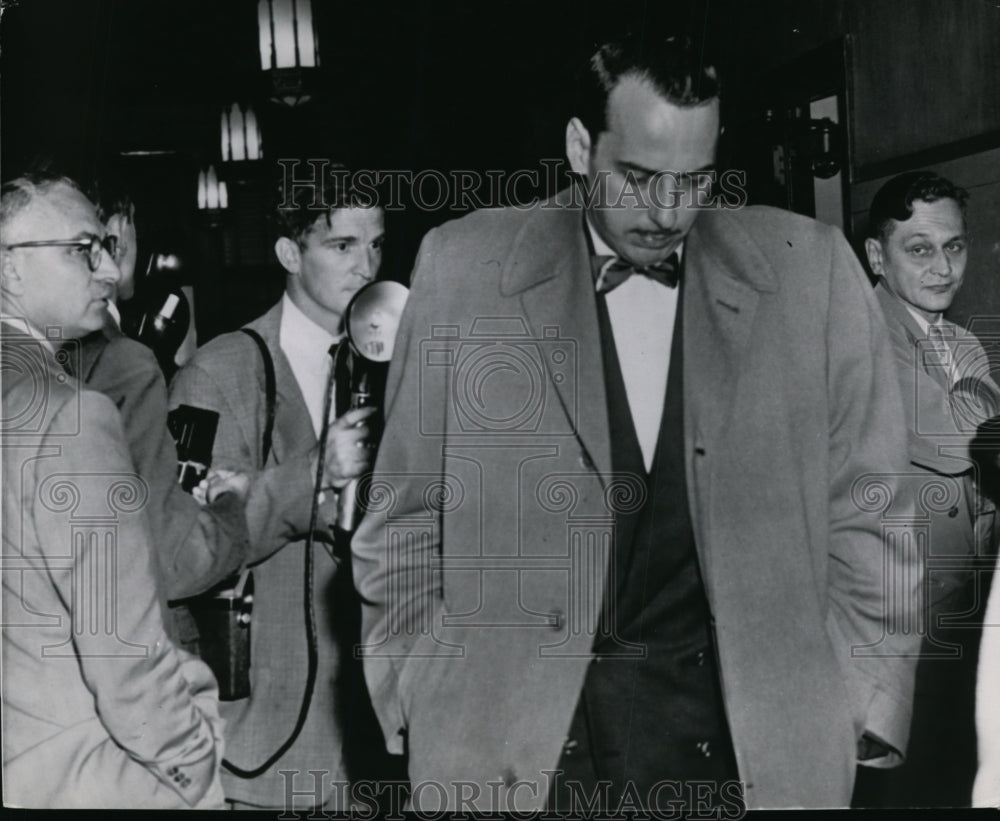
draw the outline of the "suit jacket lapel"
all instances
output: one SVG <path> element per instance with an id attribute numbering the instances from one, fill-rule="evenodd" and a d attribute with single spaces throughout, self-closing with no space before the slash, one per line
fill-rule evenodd
<path id="1" fill-rule="evenodd" d="M 556 328 L 561 339 L 569 340 L 576 346 L 576 380 L 555 379 L 552 372 L 547 387 L 561 404 L 587 454 L 606 485 L 611 472 L 610 440 L 595 292 L 592 281 L 582 211 L 574 206 L 538 207 L 520 232 L 506 261 L 501 279 L 501 291 L 504 296 L 520 295 L 521 303 L 534 339 L 545 340 L 547 328 Z"/>
<path id="2" fill-rule="evenodd" d="M 103 327 L 99 330 L 93 332 L 80 340 L 79 364 L 70 361 L 67 365 L 67 369 L 75 373 L 80 381 L 86 385 L 90 382 L 95 368 L 108 344 L 115 339 L 125 335 L 108 312 L 106 313 Z"/>
<path id="3" fill-rule="evenodd" d="M 951 406 L 949 376 L 944 367 L 929 367 L 925 359 L 927 351 L 920 343 L 926 336 L 906 306 L 879 281 L 875 292 L 890 329 L 890 338 L 906 371 L 899 375 L 907 419 L 910 459 L 913 464 L 949 475 L 958 475 L 968 470 L 971 465 L 967 457 L 967 449 L 973 431 L 962 431 L 956 423 L 956 418 Z"/>
<path id="4" fill-rule="evenodd" d="M 876 287 L 876 293 L 885 314 L 892 321 L 898 324 L 905 334 L 906 342 L 913 354 L 912 358 L 918 370 L 926 376 L 934 380 L 946 393 L 950 391 L 949 375 L 946 368 L 938 367 L 929 367 L 927 354 L 930 352 L 928 335 L 924 332 L 906 306 L 888 290 L 881 279 Z"/>
<path id="5" fill-rule="evenodd" d="M 272 355 L 275 372 L 276 394 L 276 414 L 273 438 L 273 458 L 279 465 L 289 453 L 300 453 L 314 446 L 317 440 L 305 402 L 288 360 L 280 345 L 280 331 L 283 303 L 279 301 L 273 308 L 248 326 L 260 333 Z M 263 380 L 260 387 L 263 396 Z"/>

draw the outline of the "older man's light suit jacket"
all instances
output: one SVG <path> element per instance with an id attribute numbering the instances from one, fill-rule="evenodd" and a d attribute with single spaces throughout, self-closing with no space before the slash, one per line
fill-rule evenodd
<path id="1" fill-rule="evenodd" d="M 218 771 L 224 749 L 216 683 L 207 665 L 171 644 L 164 627 L 165 598 L 155 558 L 155 542 L 147 518 L 148 486 L 134 471 L 117 410 L 107 397 L 82 388 L 35 339 L 3 325 L 3 421 L 3 619 L 2 674 L 4 804 L 15 807 L 169 809 L 225 807 Z"/>
<path id="2" fill-rule="evenodd" d="M 355 580 L 366 606 L 363 629 L 368 680 L 389 746 L 409 747 L 411 780 L 451 784 L 445 797 L 454 806 L 465 781 L 475 785 L 480 807 L 542 807 L 578 699 L 602 609 L 609 517 L 635 490 L 628 477 L 613 477 L 597 315 L 580 209 L 547 205 L 526 210 L 481 211 L 432 231 L 424 241 L 388 381 L 387 426 L 376 465 L 370 510 L 354 540 Z M 883 541 L 883 511 L 904 509 L 892 477 L 906 467 L 906 443 L 899 389 L 885 328 L 869 285 L 842 235 L 813 221 L 765 207 L 703 213 L 685 244 L 684 325 L 684 435 L 689 499 L 700 565 L 712 613 L 725 703 L 741 777 L 750 807 L 846 806 L 851 798 L 857 741 L 866 729 L 902 751 L 906 744 L 912 688 L 914 639 L 899 632 L 886 592 L 891 586 L 908 602 L 919 573 L 908 552 Z M 436 787 L 419 790 L 414 803 L 435 806 L 442 796 Z"/>

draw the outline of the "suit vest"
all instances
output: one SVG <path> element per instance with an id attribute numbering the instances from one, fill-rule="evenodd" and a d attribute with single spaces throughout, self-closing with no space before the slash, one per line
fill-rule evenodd
<path id="1" fill-rule="evenodd" d="M 611 781 L 610 808 L 616 807 L 629 781 L 644 804 L 657 782 L 709 780 L 718 784 L 737 776 L 712 643 L 711 618 L 700 572 L 687 498 L 683 431 L 682 308 L 678 306 L 663 414 L 651 470 L 647 473 L 634 427 L 605 302 L 598 296 L 599 321 L 612 447 L 612 465 L 615 475 L 628 474 L 639 481 L 646 497 L 641 505 L 615 515 L 613 546 L 601 620 L 613 625 L 611 634 L 599 635 L 559 765 L 566 780 L 579 780 L 588 796 L 598 781 Z M 559 809 L 567 809 L 565 789 L 561 787 Z"/>

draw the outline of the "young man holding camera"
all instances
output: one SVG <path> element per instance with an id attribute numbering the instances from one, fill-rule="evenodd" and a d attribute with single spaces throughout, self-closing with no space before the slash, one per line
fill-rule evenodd
<path id="1" fill-rule="evenodd" d="M 282 301 L 245 327 L 256 334 L 263 351 L 245 331 L 225 334 L 204 345 L 171 382 L 171 402 L 217 411 L 219 422 L 212 454 L 212 467 L 248 472 L 252 476 L 246 509 L 253 554 L 250 563 L 254 580 L 249 697 L 223 705 L 230 770 L 224 773 L 225 794 L 234 807 L 347 810 L 345 784 L 359 776 L 377 776 L 365 756 L 382 757 L 380 738 L 353 653 L 359 618 L 349 559 L 332 542 L 332 526 L 336 519 L 338 490 L 370 467 L 367 420 L 375 408 L 354 409 L 323 422 L 333 378 L 332 350 L 343 334 L 343 315 L 353 295 L 378 274 L 384 238 L 383 211 L 360 198 L 338 175 L 326 173 L 327 162 L 309 162 L 318 175 L 310 184 L 288 178 L 280 186 L 275 252 L 287 279 Z M 314 505 L 316 526 L 308 540 Z M 273 424 L 268 418 L 273 390 Z"/>

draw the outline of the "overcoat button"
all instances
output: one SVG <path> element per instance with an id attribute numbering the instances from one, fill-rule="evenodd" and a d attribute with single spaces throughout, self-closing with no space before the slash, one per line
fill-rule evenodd
<path id="1" fill-rule="evenodd" d="M 958 515 L 959 511 L 958 507 L 953 507 L 948 510 L 948 514 L 947 514 L 950 518 L 954 518 Z"/>
<path id="2" fill-rule="evenodd" d="M 591 459 L 588 454 L 584 453 L 579 457 L 579 462 L 580 466 L 588 470 L 594 469 L 594 465 Z"/>
<path id="3" fill-rule="evenodd" d="M 703 757 L 708 758 L 711 756 L 710 743 L 705 741 L 695 744 L 699 752 Z"/>

